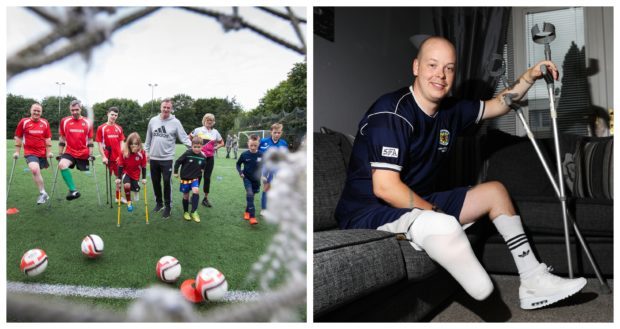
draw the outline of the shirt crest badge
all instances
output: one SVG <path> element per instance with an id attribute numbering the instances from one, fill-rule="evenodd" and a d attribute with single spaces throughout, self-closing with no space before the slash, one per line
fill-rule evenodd
<path id="1" fill-rule="evenodd" d="M 449 143 L 449 139 L 450 133 L 449 131 L 445 129 L 441 129 L 440 131 L 439 138 L 439 144 L 443 146 L 447 146 Z"/>

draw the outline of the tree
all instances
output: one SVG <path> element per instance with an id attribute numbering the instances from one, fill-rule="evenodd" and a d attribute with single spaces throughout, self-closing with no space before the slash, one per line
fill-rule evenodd
<path id="1" fill-rule="evenodd" d="M 267 91 L 264 97 L 260 100 L 257 108 L 252 111 L 253 116 L 259 114 L 265 116 L 272 114 L 279 113 L 283 111 L 290 112 L 298 108 L 306 108 L 307 90 L 307 70 L 306 63 L 296 63 L 287 76 L 287 80 L 283 81 L 274 88 Z"/>
<path id="2" fill-rule="evenodd" d="M 114 106 L 119 108 L 119 114 L 117 122 L 123 129 L 125 136 L 132 132 L 138 132 L 144 141 L 146 134 L 146 127 L 145 118 L 148 119 L 143 111 L 143 109 L 137 101 L 123 98 L 111 98 L 102 103 L 97 103 L 93 105 L 94 117 L 94 123 L 95 129 L 100 125 L 107 122 L 107 112 L 109 108 Z"/>
<path id="3" fill-rule="evenodd" d="M 7 138 L 13 138 L 17 125 L 22 118 L 30 116 L 30 108 L 32 104 L 39 101 L 30 98 L 26 98 L 22 96 L 10 94 L 7 97 Z"/>
<path id="4" fill-rule="evenodd" d="M 234 98 L 230 99 L 226 98 L 210 98 L 208 99 L 197 99 L 194 103 L 194 107 L 198 123 L 197 127 L 202 125 L 202 117 L 207 113 L 212 113 L 216 118 L 216 128 L 223 136 L 224 139 L 227 133 L 232 131 L 234 129 L 235 119 L 244 112 L 241 107 Z"/>
<path id="5" fill-rule="evenodd" d="M 172 97 L 173 107 L 175 117 L 181 122 L 184 128 L 187 132 L 191 131 L 196 124 L 194 108 L 193 109 L 194 100 L 191 96 L 183 94 L 178 94 Z"/>

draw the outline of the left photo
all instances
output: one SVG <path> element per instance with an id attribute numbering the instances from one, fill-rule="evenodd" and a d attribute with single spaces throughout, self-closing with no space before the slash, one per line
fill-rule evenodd
<path id="1" fill-rule="evenodd" d="M 7 7 L 6 142 L 6 214 L 7 322 L 307 322 L 306 191 L 307 72 L 306 63 L 307 7 Z"/>

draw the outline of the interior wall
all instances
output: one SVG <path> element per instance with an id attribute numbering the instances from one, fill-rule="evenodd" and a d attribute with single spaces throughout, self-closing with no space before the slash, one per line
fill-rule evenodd
<path id="1" fill-rule="evenodd" d="M 364 113 L 379 96 L 411 84 L 413 80 L 412 63 L 417 51 L 409 39 L 414 34 L 433 34 L 432 8 L 360 8 L 336 7 L 334 15 L 334 43 L 314 34 L 314 109 L 313 122 L 314 130 L 318 131 L 323 126 L 352 135 L 356 134 L 357 126 Z"/>

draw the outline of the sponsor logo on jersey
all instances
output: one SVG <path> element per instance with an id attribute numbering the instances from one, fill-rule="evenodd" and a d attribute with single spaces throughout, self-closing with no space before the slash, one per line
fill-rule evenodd
<path id="1" fill-rule="evenodd" d="M 398 148 L 388 147 L 384 147 L 386 146 L 382 147 L 382 156 L 387 157 L 394 158 L 398 158 L 398 154 L 399 150 Z"/>
<path id="2" fill-rule="evenodd" d="M 83 133 L 86 132 L 82 129 L 69 129 L 69 132 L 74 133 Z"/>
<path id="3" fill-rule="evenodd" d="M 30 130 L 29 133 L 32 134 L 43 134 L 44 131 L 42 130 Z"/>

